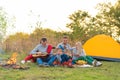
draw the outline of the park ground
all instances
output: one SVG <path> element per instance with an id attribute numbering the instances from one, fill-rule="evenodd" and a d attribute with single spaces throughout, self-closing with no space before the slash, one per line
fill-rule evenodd
<path id="1" fill-rule="evenodd" d="M 25 66 L 30 67 L 29 69 L 25 70 L 17 69 L 13 69 L 11 68 L 7 69 L 3 67 L 0 67 L 0 80 L 120 80 L 120 62 L 114 62 L 104 61 L 100 61 L 104 64 L 103 65 L 99 67 L 83 68 L 72 68 L 56 67 L 38 67 L 38 65 L 34 63 L 33 63 L 20 64 L 20 61 L 27 55 L 21 54 L 19 54 L 17 60 L 18 58 L 17 64 L 22 65 L 20 66 Z M 11 56 L 8 54 L 0 54 L 0 58 L 6 59 L 4 58 L 8 58 Z"/>

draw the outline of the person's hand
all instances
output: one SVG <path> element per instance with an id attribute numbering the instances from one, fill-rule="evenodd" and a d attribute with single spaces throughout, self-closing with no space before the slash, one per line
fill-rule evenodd
<path id="1" fill-rule="evenodd" d="M 56 53 L 59 55 L 60 55 L 63 53 L 61 52 Z"/>
<path id="2" fill-rule="evenodd" d="M 35 53 L 38 55 L 39 55 L 43 54 L 40 52 Z"/>
<path id="3" fill-rule="evenodd" d="M 76 57 L 79 57 L 81 55 L 79 54 L 75 54 Z"/>

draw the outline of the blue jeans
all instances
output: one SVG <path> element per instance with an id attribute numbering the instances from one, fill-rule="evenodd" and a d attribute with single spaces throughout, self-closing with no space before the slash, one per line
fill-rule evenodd
<path id="1" fill-rule="evenodd" d="M 52 56 L 48 56 L 47 58 L 37 58 L 37 63 L 39 64 L 43 64 L 45 61 L 48 65 L 53 66 L 53 62 L 55 61 L 56 57 L 54 55 L 50 55 Z"/>
<path id="2" fill-rule="evenodd" d="M 62 54 L 61 56 L 62 60 L 61 63 L 62 63 L 69 60 L 70 58 L 71 57 L 66 54 Z"/>
<path id="3" fill-rule="evenodd" d="M 63 54 L 59 56 L 61 57 L 61 59 L 60 63 L 62 63 L 67 61 L 72 58 L 69 57 L 71 56 L 66 55 L 68 54 Z M 54 59 L 57 59 L 57 55 L 56 58 Z M 58 59 L 58 61 L 59 61 L 59 60 Z"/>

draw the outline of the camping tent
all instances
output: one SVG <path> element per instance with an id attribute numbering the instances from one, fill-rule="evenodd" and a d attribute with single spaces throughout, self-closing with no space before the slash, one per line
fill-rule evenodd
<path id="1" fill-rule="evenodd" d="M 120 44 L 118 43 L 113 39 L 109 36 L 103 34 L 101 35 L 97 35 L 87 41 L 83 46 L 83 47 L 85 50 L 87 55 L 93 56 L 95 58 L 105 60 L 116 61 L 120 61 Z"/>

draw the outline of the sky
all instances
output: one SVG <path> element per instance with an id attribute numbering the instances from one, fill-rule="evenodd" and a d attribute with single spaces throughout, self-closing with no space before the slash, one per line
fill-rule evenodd
<path id="1" fill-rule="evenodd" d="M 88 11 L 90 15 L 91 14 L 93 17 L 96 13 L 97 15 L 97 10 L 95 8 L 98 3 L 103 2 L 107 2 L 111 1 L 114 4 L 116 0 L 0 0 L 0 5 L 6 12 L 9 16 L 10 17 L 15 17 L 13 21 L 12 18 L 10 22 L 13 22 L 15 27 L 13 28 L 9 27 L 7 31 L 9 35 L 10 34 L 14 32 L 20 32 L 31 33 L 35 28 L 36 22 L 39 21 L 41 22 L 41 26 L 44 28 L 49 28 L 53 30 L 60 31 L 67 31 L 70 29 L 66 28 L 66 24 L 69 23 L 69 15 L 73 13 L 78 10 Z M 33 27 L 30 27 L 31 26 Z"/>

